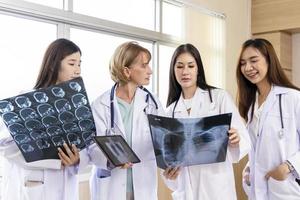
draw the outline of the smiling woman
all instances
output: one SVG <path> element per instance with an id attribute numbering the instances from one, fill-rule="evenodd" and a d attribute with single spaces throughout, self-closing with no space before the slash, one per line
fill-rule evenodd
<path id="1" fill-rule="evenodd" d="M 38 162 L 26 162 L 17 147 L 15 142 L 21 144 L 31 142 L 30 137 L 35 140 L 37 145 L 40 149 L 49 148 L 50 142 L 41 139 L 49 136 L 47 133 L 40 130 L 31 130 L 42 126 L 41 122 L 31 120 L 33 112 L 36 116 L 36 111 L 31 108 L 31 102 L 28 97 L 22 96 L 15 99 L 17 104 L 21 109 L 21 117 L 25 120 L 27 120 L 25 124 L 27 129 L 21 127 L 20 130 L 31 131 L 30 136 L 15 132 L 13 126 L 9 126 L 9 131 L 14 135 L 14 139 L 8 133 L 6 137 L 2 136 L 0 140 L 1 153 L 6 159 L 4 166 L 4 170 L 2 184 L 5 188 L 1 190 L 1 198 L 5 199 L 16 200 L 24 199 L 36 200 L 57 199 L 61 200 L 78 199 L 78 187 L 75 167 L 79 162 L 79 153 L 77 148 L 73 144 L 71 150 L 66 144 L 60 143 L 64 146 L 66 154 L 58 147 L 58 157 L 61 159 L 40 160 Z M 80 75 L 80 67 L 81 51 L 78 46 L 71 41 L 66 39 L 57 39 L 49 45 L 45 53 L 39 74 L 34 89 L 40 89 L 55 85 L 57 83 L 67 81 Z M 55 117 L 51 116 L 55 111 L 53 107 L 47 103 L 42 103 L 37 108 L 38 113 L 43 117 L 42 123 L 48 128 L 54 124 L 57 120 Z M 27 143 L 27 146 L 22 145 L 21 149 L 26 152 L 33 151 Z M 73 131 L 78 126 L 71 124 L 67 127 L 63 127 Z M 68 139 L 76 142 L 77 138 L 69 134 Z"/>

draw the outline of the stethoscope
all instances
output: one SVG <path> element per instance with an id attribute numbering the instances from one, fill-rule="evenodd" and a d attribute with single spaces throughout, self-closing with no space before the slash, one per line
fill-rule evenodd
<path id="1" fill-rule="evenodd" d="M 278 132 L 278 135 L 279 139 L 282 139 L 284 135 L 284 126 L 282 110 L 282 94 L 280 94 L 278 95 L 279 99 L 279 110 L 280 116 L 281 128 Z M 258 135 L 259 137 L 259 134 Z"/>
<path id="2" fill-rule="evenodd" d="M 109 129 L 106 133 L 106 135 L 111 135 L 114 131 L 115 133 L 114 126 L 114 93 L 118 83 L 115 83 L 111 89 L 110 96 L 110 110 L 111 116 L 110 121 L 111 119 L 111 124 L 110 131 Z M 107 166 L 108 170 L 104 169 L 98 168 L 96 174 L 97 172 L 97 177 L 101 178 L 105 178 L 111 176 L 111 169 L 112 169 L 116 166 L 114 166 L 109 162 L 107 162 Z M 158 105 L 153 96 L 147 89 L 141 86 L 138 87 L 147 93 L 145 101 L 148 105 L 149 103 L 149 99 L 151 99 L 155 105 L 155 108 L 158 109 Z M 146 112 L 146 107 L 144 110 L 145 114 Z"/>
<path id="3" fill-rule="evenodd" d="M 284 134 L 284 124 L 283 119 L 282 108 L 282 104 L 281 97 L 282 99 L 282 94 L 279 94 L 279 110 L 280 114 L 281 128 L 279 132 L 279 137 L 280 139 L 283 138 Z"/>
<path id="4" fill-rule="evenodd" d="M 179 97 L 176 101 L 172 111 L 172 118 L 174 118 L 175 114 L 175 110 L 177 105 L 180 98 Z M 212 97 L 213 96 L 209 95 L 211 105 L 213 105 L 210 107 L 214 107 L 215 106 L 213 102 Z"/>
<path id="5" fill-rule="evenodd" d="M 119 83 L 115 83 L 111 89 L 110 96 L 110 110 L 111 116 L 110 114 L 111 118 L 110 119 L 111 123 L 111 127 L 110 131 L 113 131 L 114 133 L 114 113 L 115 115 L 114 110 L 114 93 L 116 88 L 118 84 Z M 155 108 L 158 109 L 158 105 L 155 99 L 151 93 L 145 88 L 143 86 L 139 86 L 140 90 L 141 89 L 147 93 L 145 101 L 148 105 L 149 104 L 149 100 L 150 98 L 155 105 Z M 146 112 L 146 107 L 144 110 L 145 114 Z"/>

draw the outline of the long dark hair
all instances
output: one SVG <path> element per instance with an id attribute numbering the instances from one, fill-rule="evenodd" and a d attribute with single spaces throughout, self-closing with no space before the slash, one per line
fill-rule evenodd
<path id="1" fill-rule="evenodd" d="M 215 88 L 215 87 L 208 85 L 206 82 L 204 70 L 200 54 L 196 47 L 191 44 L 187 43 L 188 44 L 183 44 L 176 48 L 176 49 L 172 57 L 170 65 L 169 80 L 169 89 L 167 102 L 167 106 L 168 106 L 179 99 L 182 91 L 182 89 L 180 85 L 177 81 L 175 75 L 175 70 L 174 70 L 176 62 L 178 56 L 184 53 L 188 53 L 192 55 L 194 58 L 196 62 L 198 68 L 197 81 L 197 86 L 204 90 L 208 90 L 210 98 L 211 99 L 212 99 L 211 94 L 211 89 Z"/>
<path id="2" fill-rule="evenodd" d="M 237 97 L 238 103 L 238 108 L 241 115 L 248 122 L 248 113 L 251 106 L 252 106 L 250 121 L 253 117 L 254 107 L 256 96 L 257 86 L 245 78 L 241 71 L 241 61 L 242 55 L 246 48 L 252 47 L 258 50 L 264 57 L 268 65 L 267 78 L 268 82 L 274 85 L 281 86 L 298 90 L 300 89 L 291 83 L 288 79 L 283 70 L 278 58 L 272 45 L 268 40 L 260 38 L 256 39 L 250 39 L 244 42 L 239 58 L 236 70 L 237 81 L 238 87 L 238 93 Z"/>
<path id="3" fill-rule="evenodd" d="M 45 88 L 47 87 L 55 84 L 57 80 L 59 71 L 61 66 L 61 62 L 65 57 L 74 53 L 79 52 L 81 56 L 81 51 L 80 49 L 76 44 L 69 40 L 61 38 L 54 41 L 49 45 L 44 55 L 44 56 L 40 70 L 34 89 Z"/>

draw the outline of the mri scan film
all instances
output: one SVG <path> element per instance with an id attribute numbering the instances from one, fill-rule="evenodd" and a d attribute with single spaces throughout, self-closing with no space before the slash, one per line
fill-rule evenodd
<path id="1" fill-rule="evenodd" d="M 44 159 L 58 159 L 58 152 L 57 148 L 66 143 L 70 145 L 74 144 L 81 150 L 94 142 L 93 138 L 96 134 L 95 124 L 82 78 L 78 78 L 53 86 L 44 89 L 40 89 L 6 99 L 0 100 L 0 115 L 8 129 L 11 135 L 27 162 L 31 162 Z"/>

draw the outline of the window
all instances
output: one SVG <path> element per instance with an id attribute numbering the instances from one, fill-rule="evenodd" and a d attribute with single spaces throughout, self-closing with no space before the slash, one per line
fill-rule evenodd
<path id="1" fill-rule="evenodd" d="M 163 14 L 162 19 L 162 32 L 167 34 L 176 36 L 180 38 L 182 37 L 183 18 L 182 13 L 182 6 L 180 5 L 173 4 L 169 2 L 163 2 L 162 5 Z"/>
<path id="2" fill-rule="evenodd" d="M 114 84 L 110 77 L 109 68 L 109 63 L 110 59 L 113 54 L 116 47 L 125 42 L 133 40 L 139 42 L 140 45 L 146 48 L 152 53 L 152 44 L 149 42 L 145 42 L 139 41 L 135 39 L 129 39 L 124 37 L 116 36 L 111 35 L 111 34 L 95 32 L 71 28 L 70 32 L 70 36 L 71 40 L 75 42 L 81 48 L 82 54 L 82 76 L 85 82 L 90 101 L 94 99 L 102 93 L 109 89 Z M 151 83 L 147 87 L 150 91 L 152 88 Z"/>
<path id="3" fill-rule="evenodd" d="M 22 91 L 32 89 L 35 83 L 37 77 L 44 53 L 49 43 L 56 39 L 57 25 L 22 18 L 4 15 L 0 15 L 1 32 L 0 45 L 1 64 L 0 67 L 1 72 L 0 85 L 0 99 L 1 99 L 16 95 Z"/>
<path id="4" fill-rule="evenodd" d="M 161 102 L 164 107 L 166 106 L 168 93 L 169 87 L 169 78 L 170 62 L 175 49 L 175 47 L 168 46 L 164 45 L 159 45 L 159 69 L 158 67 L 159 75 L 158 74 L 159 78 L 158 92 Z"/>
<path id="5" fill-rule="evenodd" d="M 121 23 L 142 28 L 151 30 L 155 30 L 155 0 L 111 0 L 107 1 L 91 0 L 74 0 L 73 7 L 74 5 L 74 12 L 75 12 L 87 15 Z"/>
<path id="6" fill-rule="evenodd" d="M 43 5 L 55 8 L 62 9 L 63 9 L 64 0 L 41 0 L 43 1 L 39 0 L 25 0 L 25 1 L 34 3 Z"/>

